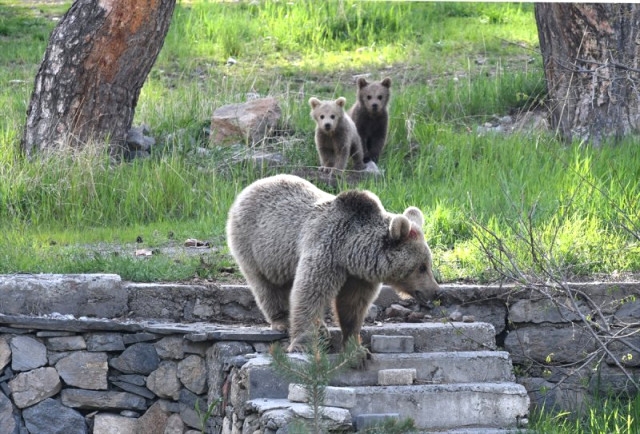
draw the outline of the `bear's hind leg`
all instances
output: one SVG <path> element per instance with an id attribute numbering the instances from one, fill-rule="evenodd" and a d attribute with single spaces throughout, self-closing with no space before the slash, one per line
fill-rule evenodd
<path id="1" fill-rule="evenodd" d="M 259 307 L 266 319 L 271 325 L 272 330 L 282 332 L 287 332 L 289 324 L 289 300 L 292 284 L 277 285 L 272 283 L 259 273 L 245 273 L 246 278 Z"/>

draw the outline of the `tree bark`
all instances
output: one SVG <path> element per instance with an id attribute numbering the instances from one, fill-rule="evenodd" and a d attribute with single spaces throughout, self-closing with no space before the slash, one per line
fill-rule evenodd
<path id="1" fill-rule="evenodd" d="M 117 154 L 123 148 L 142 86 L 163 44 L 175 5 L 175 0 L 76 0 L 52 32 L 45 55 L 38 72 L 27 113 L 27 119 L 22 141 L 22 147 L 27 156 L 63 149 L 78 149 L 108 142 L 110 153 Z"/>
<path id="2" fill-rule="evenodd" d="M 587 140 L 597 145 L 607 138 L 612 138 L 616 141 L 631 133 L 638 132 L 640 125 L 640 4 L 611 4 L 535 3 L 535 13 L 549 96 L 551 125 L 564 140 Z"/>

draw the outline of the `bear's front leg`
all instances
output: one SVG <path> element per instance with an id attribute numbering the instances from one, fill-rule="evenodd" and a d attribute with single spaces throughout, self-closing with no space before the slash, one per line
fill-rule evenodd
<path id="1" fill-rule="evenodd" d="M 337 295 L 334 302 L 334 309 L 337 315 L 342 333 L 342 347 L 345 348 L 349 339 L 353 338 L 360 342 L 360 331 L 369 308 L 379 293 L 380 285 L 353 277 L 349 277 L 344 284 Z"/>
<path id="2" fill-rule="evenodd" d="M 324 324 L 324 315 L 326 307 L 335 296 L 345 280 L 344 274 L 329 267 L 331 259 L 330 255 L 314 255 L 313 259 L 309 257 L 301 259 L 297 269 L 290 300 L 290 324 L 289 331 L 290 343 L 287 352 L 298 352 L 304 350 L 304 345 L 313 334 L 314 329 L 320 331 L 327 328 Z"/>

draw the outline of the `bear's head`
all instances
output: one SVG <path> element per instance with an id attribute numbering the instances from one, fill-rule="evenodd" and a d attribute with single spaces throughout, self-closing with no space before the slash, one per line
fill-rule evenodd
<path id="1" fill-rule="evenodd" d="M 377 114 L 384 111 L 390 98 L 391 78 L 386 78 L 378 82 L 369 82 L 364 78 L 360 77 L 357 82 L 358 86 L 357 98 L 360 104 L 371 114 Z"/>
<path id="2" fill-rule="evenodd" d="M 346 103 L 346 99 L 342 96 L 334 101 L 322 101 L 312 96 L 309 101 L 311 108 L 311 116 L 315 121 L 319 129 L 329 134 L 333 133 L 337 128 L 345 114 L 344 107 Z"/>
<path id="3" fill-rule="evenodd" d="M 424 218 L 422 213 L 417 207 L 409 207 L 400 215 L 393 215 L 389 227 L 389 236 L 393 243 L 390 253 L 392 268 L 384 281 L 398 292 L 411 296 L 422 304 L 426 304 L 435 298 L 439 286 L 434 277 L 432 267 L 432 258 L 430 249 L 425 239 L 422 229 Z"/>

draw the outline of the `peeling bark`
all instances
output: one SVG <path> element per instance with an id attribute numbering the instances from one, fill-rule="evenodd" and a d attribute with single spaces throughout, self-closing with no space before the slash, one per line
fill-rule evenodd
<path id="1" fill-rule="evenodd" d="M 27 120 L 22 140 L 22 148 L 27 156 L 63 149 L 81 149 L 90 143 L 103 143 L 108 141 L 111 154 L 119 154 L 133 119 L 134 112 L 142 86 L 163 44 L 175 6 L 175 0 L 76 0 L 52 32 L 47 49 L 37 75 L 27 114 Z"/>
<path id="2" fill-rule="evenodd" d="M 587 140 L 597 145 L 607 138 L 619 139 L 640 130 L 640 4 L 605 4 L 537 3 L 534 7 L 549 96 L 551 125 L 564 140 Z"/>

